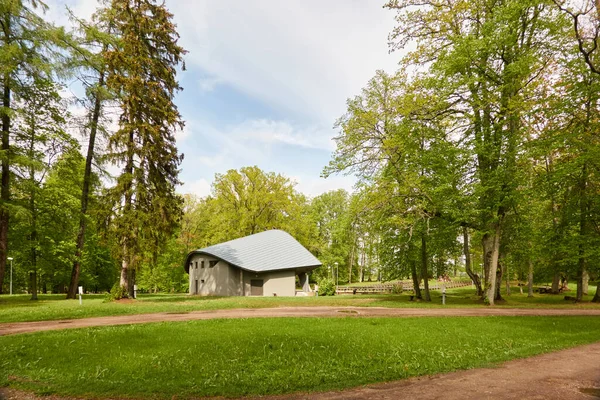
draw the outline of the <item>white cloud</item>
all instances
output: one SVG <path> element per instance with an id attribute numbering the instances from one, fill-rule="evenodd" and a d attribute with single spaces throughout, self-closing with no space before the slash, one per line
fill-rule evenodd
<path id="1" fill-rule="evenodd" d="M 205 179 L 199 179 L 197 180 L 188 182 L 184 182 L 182 186 L 178 188 L 178 192 L 182 194 L 191 194 L 195 195 L 199 197 L 204 197 L 209 195 L 211 191 L 211 184 Z"/>
<path id="2" fill-rule="evenodd" d="M 203 77 L 198 80 L 199 87 L 202 92 L 212 92 L 215 88 L 218 85 L 223 83 L 224 81 L 223 79 L 215 77 Z"/>
<path id="3" fill-rule="evenodd" d="M 327 178 L 313 177 L 302 177 L 296 176 L 291 178 L 297 182 L 296 189 L 300 192 L 311 197 L 315 197 L 326 192 L 339 189 L 345 189 L 348 193 L 352 193 L 354 190 L 354 186 L 356 182 L 356 178 L 352 176 L 338 175 L 333 175 Z"/>
<path id="4" fill-rule="evenodd" d="M 230 85 L 274 106 L 303 115 L 314 121 L 330 124 L 345 110 L 345 100 L 356 94 L 374 74 L 376 69 L 395 70 L 399 54 L 388 54 L 387 37 L 394 25 L 394 13 L 381 7 L 383 2 L 336 0 L 293 0 L 279 1 L 259 0 L 244 2 L 233 0 L 171 0 L 168 5 L 175 16 L 182 43 L 190 52 L 187 58 L 189 67 L 198 67 L 212 79 Z"/>
<path id="5" fill-rule="evenodd" d="M 331 139 L 331 129 L 327 129 L 315 126 L 309 127 L 301 127 L 295 126 L 286 121 L 278 121 L 262 119 L 256 120 L 248 120 L 230 128 L 228 134 L 243 140 L 257 140 L 263 143 L 268 144 L 278 143 L 309 148 L 331 150 L 335 149 L 334 143 Z"/>

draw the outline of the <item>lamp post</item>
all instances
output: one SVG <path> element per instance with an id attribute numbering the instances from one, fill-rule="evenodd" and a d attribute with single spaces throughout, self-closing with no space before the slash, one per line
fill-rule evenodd
<path id="1" fill-rule="evenodd" d="M 7 260 L 9 260 L 11 264 L 10 275 L 10 295 L 14 294 L 13 293 L 13 285 L 12 281 L 13 273 L 13 259 L 12 257 L 8 257 Z"/>

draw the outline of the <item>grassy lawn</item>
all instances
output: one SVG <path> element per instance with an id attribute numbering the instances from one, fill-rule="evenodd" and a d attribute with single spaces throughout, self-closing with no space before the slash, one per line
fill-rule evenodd
<path id="1" fill-rule="evenodd" d="M 399 379 L 413 376 L 486 366 L 510 359 L 529 356 L 600 340 L 600 318 L 588 317 L 482 317 L 478 318 L 411 318 L 271 319 L 217 320 L 151 324 L 58 331 L 1 337 L 0 384 L 35 391 L 40 394 L 55 394 L 68 396 L 162 398 L 218 395 L 231 396 L 317 391 L 346 388 L 369 383 Z"/>
<path id="2" fill-rule="evenodd" d="M 208 310 L 242 308 L 257 308 L 299 306 L 335 306 L 400 307 L 421 308 L 442 307 L 440 291 L 432 291 L 432 303 L 409 301 L 409 292 L 399 295 L 344 295 L 329 297 L 322 296 L 318 297 L 206 297 L 188 296 L 184 294 L 174 294 L 140 295 L 138 300 L 124 303 L 118 302 L 104 302 L 104 295 L 84 295 L 84 304 L 80 306 L 78 300 L 65 300 L 63 295 L 40 295 L 37 302 L 29 300 L 30 295 L 0 295 L 0 323 L 10 322 L 67 319 L 115 315 L 127 315 L 160 312 L 187 312 L 197 310 Z M 527 298 L 526 294 L 520 295 L 517 287 L 514 287 L 512 296 L 506 297 L 506 302 L 496 307 L 539 308 L 600 308 L 600 304 L 588 303 L 592 298 L 592 292 L 583 299 L 587 302 L 579 304 L 564 301 L 564 295 L 537 295 L 533 298 Z M 481 301 L 474 295 L 474 291 L 471 287 L 448 290 L 446 307 L 485 307 Z"/>

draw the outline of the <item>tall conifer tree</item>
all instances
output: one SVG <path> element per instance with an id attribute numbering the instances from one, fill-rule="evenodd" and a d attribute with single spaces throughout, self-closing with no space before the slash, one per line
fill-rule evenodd
<path id="1" fill-rule="evenodd" d="M 111 7 L 114 17 L 114 29 L 120 44 L 105 51 L 107 66 L 107 88 L 118 95 L 121 111 L 118 130 L 109 137 L 109 160 L 122 167 L 122 172 L 108 194 L 112 208 L 111 229 L 118 243 L 117 255 L 121 261 L 121 271 L 120 286 L 131 291 L 136 269 L 145 252 L 150 253 L 172 233 L 181 215 L 182 199 L 175 192 L 182 155 L 177 152 L 174 133 L 184 125 L 174 101 L 174 96 L 181 88 L 176 79 L 176 69 L 183 64 L 184 49 L 178 45 L 178 35 L 170 13 L 164 5 L 151 0 L 112 0 Z"/>

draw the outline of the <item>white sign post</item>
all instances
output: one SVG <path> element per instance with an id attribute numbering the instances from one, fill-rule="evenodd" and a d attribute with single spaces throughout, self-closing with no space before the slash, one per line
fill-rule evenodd
<path id="1" fill-rule="evenodd" d="M 134 285 L 134 299 L 138 298 L 137 297 L 137 285 Z"/>
<path id="2" fill-rule="evenodd" d="M 82 304 L 82 300 L 83 288 L 82 286 L 78 286 L 79 300 L 81 306 Z"/>
<path id="3" fill-rule="evenodd" d="M 445 303 L 446 291 L 446 285 L 444 284 L 442 284 L 442 304 L 445 305 L 446 301 Z"/>

